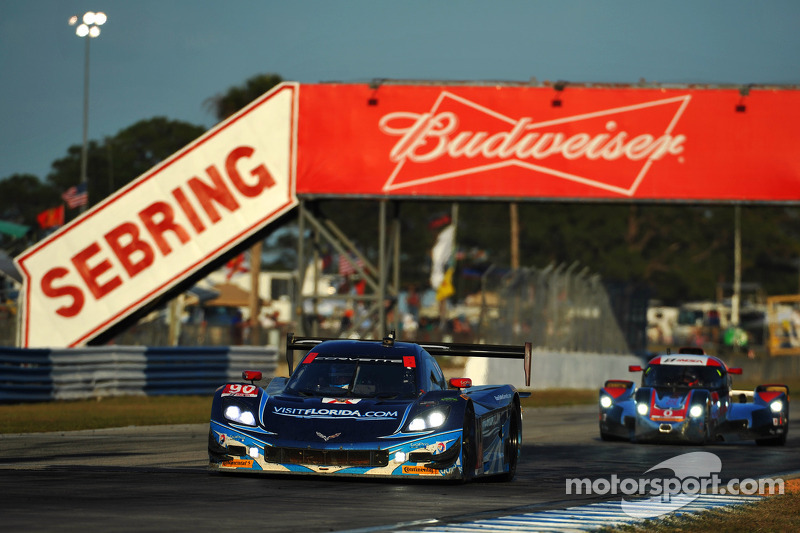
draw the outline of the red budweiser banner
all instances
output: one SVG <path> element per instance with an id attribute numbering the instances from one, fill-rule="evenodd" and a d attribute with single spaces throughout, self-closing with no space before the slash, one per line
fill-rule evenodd
<path id="1" fill-rule="evenodd" d="M 320 84 L 300 87 L 298 131 L 297 193 L 313 195 L 357 195 L 391 197 L 604 200 L 658 200 L 792 202 L 800 200 L 800 158 L 796 156 L 800 141 L 800 91 L 785 89 L 770 90 L 752 89 L 744 97 L 738 89 L 600 87 L 568 86 L 561 92 L 551 87 L 386 84 L 374 89 L 368 85 Z"/>

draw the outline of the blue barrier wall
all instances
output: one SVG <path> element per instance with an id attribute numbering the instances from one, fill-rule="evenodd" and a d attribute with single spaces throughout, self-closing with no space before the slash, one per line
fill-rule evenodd
<path id="1" fill-rule="evenodd" d="M 273 376 L 278 360 L 278 351 L 276 347 L 227 346 L 223 347 L 173 347 L 106 346 L 69 349 L 25 349 L 0 347 L 0 403 L 80 399 L 134 395 L 197 395 L 212 394 L 216 388 L 229 381 L 241 380 L 241 371 L 247 369 L 263 371 L 265 379 Z"/>

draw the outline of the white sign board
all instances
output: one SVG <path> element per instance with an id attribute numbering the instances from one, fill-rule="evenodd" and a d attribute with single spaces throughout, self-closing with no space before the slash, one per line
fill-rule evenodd
<path id="1" fill-rule="evenodd" d="M 83 344 L 175 286 L 179 282 L 297 205 L 295 194 L 296 133 L 298 84 L 286 83 L 280 85 L 57 232 L 19 255 L 15 260 L 24 277 L 24 305 L 21 344 L 25 347 L 75 347 Z"/>

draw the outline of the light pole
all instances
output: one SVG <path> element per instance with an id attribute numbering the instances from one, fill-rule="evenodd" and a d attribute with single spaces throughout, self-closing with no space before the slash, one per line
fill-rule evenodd
<path id="1" fill-rule="evenodd" d="M 88 193 L 87 163 L 88 149 L 88 125 L 89 91 L 90 40 L 99 36 L 100 32 L 100 28 L 107 20 L 107 16 L 102 12 L 92 12 L 90 11 L 83 14 L 78 25 L 79 19 L 77 15 L 73 16 L 69 19 L 69 25 L 74 27 L 77 23 L 76 31 L 76 35 L 85 39 L 84 83 L 83 100 L 83 129 L 80 182 L 85 185 Z M 81 212 L 85 211 L 87 204 L 81 205 Z"/>

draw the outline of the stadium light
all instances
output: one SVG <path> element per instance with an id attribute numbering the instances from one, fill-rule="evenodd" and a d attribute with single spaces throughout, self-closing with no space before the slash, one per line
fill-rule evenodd
<path id="1" fill-rule="evenodd" d="M 75 32 L 78 37 L 85 38 L 84 84 L 83 99 L 83 131 L 81 161 L 81 172 L 80 179 L 81 183 L 86 184 L 88 189 L 87 164 L 88 154 L 88 118 L 89 96 L 89 87 L 90 43 L 91 39 L 99 36 L 101 31 L 100 27 L 107 22 L 107 17 L 105 13 L 88 11 L 79 19 L 78 15 L 73 15 L 69 20 L 69 26 L 76 26 Z M 82 212 L 86 209 L 86 204 L 80 207 Z"/>

